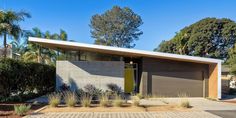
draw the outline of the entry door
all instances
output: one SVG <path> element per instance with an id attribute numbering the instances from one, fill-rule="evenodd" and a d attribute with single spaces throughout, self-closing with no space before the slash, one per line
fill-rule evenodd
<path id="1" fill-rule="evenodd" d="M 125 84 L 124 86 L 126 94 L 127 93 L 136 92 L 137 88 L 138 90 L 138 84 L 137 86 L 138 80 L 138 64 L 136 63 L 131 63 L 133 64 L 127 63 L 125 65 L 125 72 L 123 73 L 125 73 L 124 77 L 125 75 L 125 80 L 124 84 Z"/>

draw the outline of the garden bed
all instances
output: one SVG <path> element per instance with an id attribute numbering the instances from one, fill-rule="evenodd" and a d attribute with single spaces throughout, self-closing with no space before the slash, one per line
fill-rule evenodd
<path id="1" fill-rule="evenodd" d="M 48 106 L 44 109 L 38 112 L 40 112 L 40 113 L 57 112 L 149 112 L 166 111 L 191 111 L 194 109 L 181 108 L 175 105 L 156 106 L 138 106 L 120 107 L 102 107 L 98 106 L 84 107 L 79 106 L 71 107 L 66 107 L 65 105 L 61 105 L 57 107 L 52 107 Z"/>
<path id="2" fill-rule="evenodd" d="M 25 103 L 0 103 L 0 117 L 5 117 L 9 118 L 7 117 L 14 118 L 20 118 L 20 116 L 16 115 L 14 111 L 14 105 L 18 105 L 23 104 Z M 40 104 L 38 105 L 32 105 L 30 111 L 27 113 L 31 113 L 38 109 L 39 109 L 45 106 L 45 104 Z"/>

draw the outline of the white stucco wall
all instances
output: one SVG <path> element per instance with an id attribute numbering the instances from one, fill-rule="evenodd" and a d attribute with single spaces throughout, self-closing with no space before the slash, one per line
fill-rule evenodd
<path id="1" fill-rule="evenodd" d="M 72 90 L 79 88 L 83 88 L 83 87 L 88 84 L 92 84 L 101 89 L 106 90 L 107 88 L 107 84 L 110 83 L 114 83 L 121 87 L 123 90 L 124 88 L 124 62 L 122 61 L 57 61 L 56 64 L 56 75 L 57 73 L 56 85 L 57 89 L 64 83 L 69 84 Z"/>

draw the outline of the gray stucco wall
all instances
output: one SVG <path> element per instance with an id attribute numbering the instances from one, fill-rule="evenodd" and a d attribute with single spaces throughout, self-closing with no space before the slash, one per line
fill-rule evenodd
<path id="1" fill-rule="evenodd" d="M 114 83 L 121 87 L 123 90 L 124 86 L 124 62 L 122 61 L 57 61 L 56 64 L 56 75 L 57 73 L 56 85 L 57 89 L 64 83 L 69 84 L 72 90 L 79 88 L 83 88 L 83 87 L 88 84 L 92 84 L 101 89 L 106 90 L 107 88 L 107 84 L 110 83 Z"/>

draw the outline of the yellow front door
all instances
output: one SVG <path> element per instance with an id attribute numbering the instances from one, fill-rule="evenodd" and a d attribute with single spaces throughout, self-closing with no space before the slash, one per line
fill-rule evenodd
<path id="1" fill-rule="evenodd" d="M 125 93 L 129 93 L 133 92 L 135 84 L 134 77 L 134 69 L 132 68 L 125 68 L 125 74 L 124 72 L 125 82 L 124 81 L 125 86 L 124 87 Z"/>

